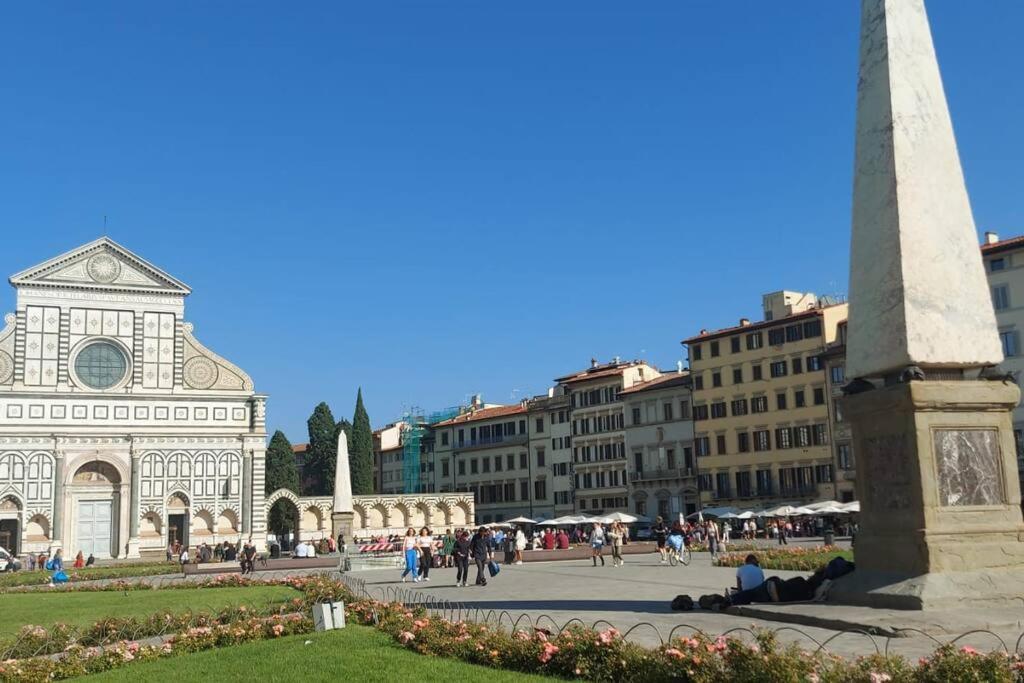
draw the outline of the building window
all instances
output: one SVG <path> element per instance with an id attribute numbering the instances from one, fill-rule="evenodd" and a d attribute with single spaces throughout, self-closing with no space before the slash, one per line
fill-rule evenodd
<path id="1" fill-rule="evenodd" d="M 825 393 L 823 388 L 818 387 L 813 389 L 813 399 L 815 405 L 824 405 L 825 401 Z"/>
<path id="2" fill-rule="evenodd" d="M 716 447 L 718 455 L 727 455 L 726 436 L 721 434 L 716 436 Z"/>
<path id="3" fill-rule="evenodd" d="M 756 495 L 763 496 L 768 496 L 772 495 L 772 483 L 771 470 L 758 470 L 756 473 L 756 482 L 757 488 Z"/>
<path id="4" fill-rule="evenodd" d="M 711 404 L 711 416 L 713 419 L 722 418 L 726 417 L 726 404 L 723 402 L 719 402 Z"/>
<path id="5" fill-rule="evenodd" d="M 797 324 L 795 325 L 787 326 L 785 329 L 786 342 L 795 342 L 803 339 L 803 328 L 801 324 Z"/>
<path id="6" fill-rule="evenodd" d="M 537 449 L 536 454 L 537 467 L 540 468 L 545 466 L 545 451 L 542 449 Z"/>
<path id="7" fill-rule="evenodd" d="M 754 449 L 756 452 L 767 451 L 771 449 L 770 438 L 770 434 L 768 430 L 758 430 L 753 433 L 754 441 Z"/>
<path id="8" fill-rule="evenodd" d="M 503 460 L 501 455 L 494 456 L 494 472 L 501 472 L 503 468 Z"/>
<path id="9" fill-rule="evenodd" d="M 664 420 L 667 421 L 673 420 L 673 403 L 664 403 L 663 408 Z"/>
<path id="10" fill-rule="evenodd" d="M 716 474 L 716 493 L 717 497 L 728 497 L 731 495 L 730 486 L 729 473 L 727 472 Z"/>
<path id="11" fill-rule="evenodd" d="M 742 368 L 733 368 L 733 384 L 743 384 L 743 373 Z"/>
<path id="12" fill-rule="evenodd" d="M 748 405 L 746 399 L 738 399 L 731 402 L 733 416 L 737 416 L 746 415 L 748 412 Z"/>
<path id="13" fill-rule="evenodd" d="M 741 350 L 741 341 L 739 336 L 735 336 L 730 339 L 731 349 L 731 353 L 739 353 Z"/>
<path id="14" fill-rule="evenodd" d="M 471 459 L 470 464 L 470 474 L 478 474 L 478 461 L 475 459 Z"/>
<path id="15" fill-rule="evenodd" d="M 703 382 L 703 376 L 699 374 L 693 377 L 693 383 L 694 389 L 698 391 L 703 390 L 704 387 Z"/>
<path id="16" fill-rule="evenodd" d="M 759 381 L 763 378 L 761 365 L 758 363 L 752 365 L 752 377 L 754 381 Z"/>
<path id="17" fill-rule="evenodd" d="M 710 344 L 710 353 L 711 357 L 719 357 L 719 341 L 712 341 Z"/>
<path id="18" fill-rule="evenodd" d="M 1005 258 L 994 258 L 989 261 L 990 272 L 995 272 L 1004 270 L 1006 266 Z"/>
<path id="19" fill-rule="evenodd" d="M 441 437 L 442 443 L 443 446 L 447 446 L 449 443 L 449 432 L 446 431 L 442 431 Z"/>
<path id="20" fill-rule="evenodd" d="M 712 480 L 710 474 L 700 474 L 698 477 L 698 489 L 701 491 L 712 491 Z"/>
<path id="21" fill-rule="evenodd" d="M 538 480 L 534 482 L 534 500 L 542 500 L 546 499 L 546 480 Z"/>
<path id="22" fill-rule="evenodd" d="M 822 368 L 822 362 L 820 356 L 809 356 L 806 361 L 806 370 L 809 372 L 820 371 Z"/>
<path id="23" fill-rule="evenodd" d="M 712 381 L 713 387 L 721 387 L 722 383 L 721 372 L 717 371 L 712 373 Z"/>
<path id="24" fill-rule="evenodd" d="M 692 346 L 691 348 L 692 360 L 702 360 L 702 350 L 701 345 L 697 344 Z"/>
<path id="25" fill-rule="evenodd" d="M 641 425 L 641 409 L 638 407 L 632 407 L 632 425 Z"/>
<path id="26" fill-rule="evenodd" d="M 695 405 L 693 408 L 693 417 L 694 421 L 700 421 L 708 419 L 708 405 Z"/>
<path id="27" fill-rule="evenodd" d="M 787 427 L 785 428 L 780 428 L 776 429 L 776 449 L 787 449 L 792 448 L 792 429 Z"/>
<path id="28" fill-rule="evenodd" d="M 792 372 L 794 375 L 803 373 L 802 358 L 797 357 L 792 359 Z"/>
<path id="29" fill-rule="evenodd" d="M 788 374 L 787 369 L 787 362 L 784 360 L 770 363 L 770 376 L 774 378 L 786 376 Z"/>
<path id="30" fill-rule="evenodd" d="M 694 446 L 695 452 L 698 457 L 710 455 L 710 446 L 709 437 L 705 436 L 696 437 L 694 441 Z"/>
<path id="31" fill-rule="evenodd" d="M 805 396 L 805 392 L 802 390 L 796 390 L 794 393 L 794 402 L 796 408 L 801 408 L 806 406 Z"/>
<path id="32" fill-rule="evenodd" d="M 520 454 L 520 469 L 528 469 L 528 454 L 524 452 Z"/>
<path id="33" fill-rule="evenodd" d="M 828 444 L 826 425 L 824 424 L 813 425 L 812 432 L 814 445 L 824 445 Z"/>
<path id="34" fill-rule="evenodd" d="M 785 410 L 787 407 L 787 398 L 785 393 L 776 393 L 777 405 L 777 410 Z"/>
<path id="35" fill-rule="evenodd" d="M 815 466 L 815 479 L 819 484 L 824 483 L 831 483 L 833 480 L 832 464 L 824 464 Z"/>
<path id="36" fill-rule="evenodd" d="M 463 460 L 459 460 L 458 463 L 458 474 L 463 477 L 466 473 L 465 468 L 465 461 Z"/>
<path id="37" fill-rule="evenodd" d="M 746 431 L 737 433 L 737 438 L 738 452 L 743 453 L 749 452 L 750 448 L 749 435 Z"/>
<path id="38" fill-rule="evenodd" d="M 680 419 L 690 419 L 691 415 L 690 410 L 690 405 L 689 401 L 685 400 L 680 400 Z"/>
<path id="39" fill-rule="evenodd" d="M 544 422 L 543 418 L 535 418 L 536 433 L 544 433 Z"/>
<path id="40" fill-rule="evenodd" d="M 768 400 L 766 396 L 759 396 L 751 398 L 751 413 L 764 413 L 768 411 Z"/>
<path id="41" fill-rule="evenodd" d="M 763 343 L 762 332 L 754 332 L 756 333 L 751 333 L 746 336 L 746 346 L 748 350 L 753 350 L 762 348 Z"/>
<path id="42" fill-rule="evenodd" d="M 822 333 L 822 324 L 820 318 L 803 323 L 803 335 L 805 339 L 820 337 Z"/>
<path id="43" fill-rule="evenodd" d="M 506 459 L 507 466 L 507 470 L 511 471 L 515 469 L 515 458 L 514 454 L 507 454 Z"/>
<path id="44" fill-rule="evenodd" d="M 489 457 L 484 457 L 482 460 L 482 473 L 489 473 L 491 468 L 490 467 L 491 461 Z"/>
<path id="45" fill-rule="evenodd" d="M 844 384 L 845 379 L 845 365 L 833 365 L 830 369 L 831 382 L 836 385 Z"/>
<path id="46" fill-rule="evenodd" d="M 773 328 L 768 331 L 768 344 L 771 346 L 779 346 L 783 344 L 785 340 L 785 330 L 782 328 Z"/>
<path id="47" fill-rule="evenodd" d="M 1004 331 L 999 334 L 1002 345 L 1004 356 L 1009 357 L 1014 357 L 1018 355 L 1019 351 L 1019 339 L 1017 331 Z"/>
<path id="48" fill-rule="evenodd" d="M 837 445 L 837 456 L 839 468 L 842 470 L 851 470 L 854 466 L 852 455 L 851 446 L 847 443 Z"/>
<path id="49" fill-rule="evenodd" d="M 442 477 L 446 478 L 449 477 L 449 460 L 442 460 Z"/>

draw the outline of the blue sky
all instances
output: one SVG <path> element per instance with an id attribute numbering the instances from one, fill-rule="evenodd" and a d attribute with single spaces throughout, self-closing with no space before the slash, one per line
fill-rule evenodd
<path id="1" fill-rule="evenodd" d="M 412 405 L 428 411 L 463 401 L 473 392 L 500 403 L 545 390 L 553 377 L 617 355 L 674 367 L 686 335 L 758 315 L 761 293 L 782 288 L 844 294 L 847 278 L 859 4 L 853 0 L 604 2 L 551 3 L 407 2 L 369 3 L 23 3 L 5 6 L 0 23 L 0 198 L 4 239 L 0 263 L 8 275 L 106 233 L 194 287 L 185 311 L 200 340 L 246 369 L 270 398 L 269 423 L 301 442 L 312 406 L 325 399 L 339 416 L 349 416 L 360 385 L 375 426 L 394 419 Z M 1024 7 L 1018 0 L 930 0 L 928 6 L 978 227 L 1008 234 L 1022 233 L 1024 45 L 1019 39 Z"/>

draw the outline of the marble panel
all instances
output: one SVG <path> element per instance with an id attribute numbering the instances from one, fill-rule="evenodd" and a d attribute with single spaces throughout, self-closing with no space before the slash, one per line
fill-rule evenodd
<path id="1" fill-rule="evenodd" d="M 998 431 L 994 429 L 938 429 L 933 432 L 933 440 L 938 480 L 939 502 L 940 506 L 977 506 L 1006 504 L 1001 475 L 1002 467 L 1000 453 Z"/>

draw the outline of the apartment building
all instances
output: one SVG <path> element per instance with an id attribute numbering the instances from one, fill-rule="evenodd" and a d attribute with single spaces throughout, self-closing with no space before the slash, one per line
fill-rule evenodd
<path id="1" fill-rule="evenodd" d="M 821 356 L 825 369 L 826 393 L 829 398 L 829 410 L 830 430 L 835 468 L 835 500 L 842 502 L 850 502 L 856 499 L 855 486 L 856 470 L 851 427 L 842 414 L 840 398 L 847 379 L 845 373 L 845 361 L 847 330 L 847 323 L 844 321 L 839 323 L 835 341 L 828 344 Z"/>
<path id="2" fill-rule="evenodd" d="M 694 441 L 702 503 L 746 507 L 765 507 L 786 501 L 805 502 L 834 498 L 837 494 L 830 434 L 829 397 L 822 355 L 836 338 L 839 324 L 847 318 L 847 305 L 800 292 L 780 291 L 763 296 L 764 321 L 754 323 L 744 318 L 737 327 L 710 332 L 706 330 L 682 342 L 688 348 L 692 383 Z"/>
<path id="3" fill-rule="evenodd" d="M 1024 328 L 1024 235 L 1002 240 L 994 232 L 986 232 L 981 250 L 990 288 L 1005 359 L 1001 366 L 1005 371 L 1015 373 L 1018 379 L 1024 378 L 1024 356 L 1021 349 L 1021 333 Z M 1022 482 L 1024 486 L 1024 407 L 1018 406 L 1013 415 L 1014 433 L 1017 449 L 1018 464 Z"/>
<path id="4" fill-rule="evenodd" d="M 573 513 L 574 507 L 574 494 L 572 480 L 571 422 L 569 396 L 552 389 L 550 395 L 532 398 L 526 402 L 528 417 L 529 450 L 535 466 L 533 518 L 549 519 Z"/>
<path id="5" fill-rule="evenodd" d="M 592 359 L 590 368 L 555 379 L 560 392 L 569 395 L 571 423 L 572 457 L 574 472 L 573 484 L 577 512 L 598 515 L 619 511 L 626 512 L 629 508 L 629 484 L 626 460 L 625 421 L 621 391 L 634 385 L 660 376 L 660 372 L 642 360 L 623 361 L 617 358 L 604 365 Z"/>
<path id="6" fill-rule="evenodd" d="M 374 471 L 375 491 L 382 494 L 398 494 L 405 493 L 403 446 L 403 432 L 407 425 L 402 422 L 395 422 L 373 432 L 374 446 Z"/>
<path id="7" fill-rule="evenodd" d="M 679 513 L 690 514 L 698 510 L 697 471 L 693 447 L 692 399 L 689 373 L 683 370 L 680 363 L 680 369 L 633 385 L 620 391 L 619 396 L 624 404 L 625 422 L 624 437 L 632 512 L 652 518 L 659 515 L 666 519 L 677 519 Z"/>

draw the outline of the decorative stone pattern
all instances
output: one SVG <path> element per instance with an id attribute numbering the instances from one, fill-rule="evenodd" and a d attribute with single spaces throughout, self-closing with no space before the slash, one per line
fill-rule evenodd
<path id="1" fill-rule="evenodd" d="M 0 384 L 9 384 L 13 378 L 14 368 L 13 358 L 8 354 L 6 352 L 0 351 Z"/>
<path id="2" fill-rule="evenodd" d="M 869 500 L 862 501 L 862 505 L 867 505 L 876 510 L 900 511 L 909 508 L 909 493 L 911 481 L 910 464 L 914 454 L 909 452 L 907 436 L 902 433 L 864 439 L 863 446 L 864 453 L 861 462 L 862 475 L 869 479 L 887 482 L 885 487 L 865 487 L 864 492 Z"/>
<path id="3" fill-rule="evenodd" d="M 90 277 L 96 282 L 106 284 L 114 282 L 119 276 L 121 272 L 121 265 L 119 261 L 110 255 L 105 253 L 101 253 L 90 258 L 87 263 L 87 271 Z"/>
<path id="4" fill-rule="evenodd" d="M 938 476 L 939 504 L 946 507 L 960 506 L 1000 505 L 1006 503 L 1001 474 L 1001 458 L 997 429 L 936 429 L 933 434 L 934 447 Z"/>
<path id="5" fill-rule="evenodd" d="M 184 368 L 184 380 L 187 386 L 194 389 L 203 390 L 208 389 L 214 385 L 218 378 L 218 369 L 215 363 L 208 358 L 196 356 L 192 358 L 185 363 Z"/>

